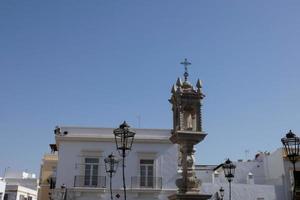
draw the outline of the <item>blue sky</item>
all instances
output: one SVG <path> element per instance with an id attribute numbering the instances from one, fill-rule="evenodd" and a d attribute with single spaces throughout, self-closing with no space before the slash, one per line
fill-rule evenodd
<path id="1" fill-rule="evenodd" d="M 3 173 L 5 167 L 33 171 L 38 173 L 42 155 L 49 151 L 48 144 L 54 142 L 53 128 L 57 125 L 76 125 L 85 126 L 116 127 L 125 119 L 134 127 L 138 126 L 138 116 L 141 115 L 141 128 L 172 128 L 171 107 L 168 101 L 172 84 L 183 74 L 183 67 L 179 63 L 186 57 L 192 62 L 189 80 L 194 83 L 199 77 L 203 82 L 203 89 L 206 95 L 203 107 L 203 126 L 208 135 L 204 141 L 197 146 L 197 162 L 203 164 L 218 164 L 228 157 L 234 160 L 245 157 L 245 150 L 249 150 L 249 159 L 258 151 L 272 151 L 281 146 L 280 139 L 290 129 L 300 134 L 300 110 L 299 106 L 300 90 L 300 50 L 300 1 L 257 0 L 249 1 L 228 0 L 224 1 L 210 0 L 180 1 L 176 0 L 162 1 L 155 0 L 151 1 L 132 0 L 128 1 L 4 1 L 0 2 L 0 130 L 1 137 L 0 169 Z"/>

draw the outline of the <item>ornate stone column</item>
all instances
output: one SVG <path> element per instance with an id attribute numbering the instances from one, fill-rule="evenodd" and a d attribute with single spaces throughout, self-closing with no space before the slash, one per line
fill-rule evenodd
<path id="1" fill-rule="evenodd" d="M 188 80 L 187 66 L 191 64 L 186 59 L 181 64 L 185 66 L 184 81 L 183 83 L 179 77 L 176 83 L 172 88 L 172 95 L 169 101 L 172 105 L 172 111 L 177 114 L 172 115 L 179 118 L 173 119 L 173 127 L 171 139 L 172 143 L 179 145 L 180 157 L 181 177 L 176 182 L 178 189 L 177 193 L 169 197 L 169 200 L 204 200 L 209 199 L 212 195 L 201 194 L 201 182 L 196 177 L 194 161 L 194 152 L 195 154 L 194 146 L 202 141 L 206 135 L 202 130 L 201 113 L 201 101 L 205 96 L 201 91 L 202 86 L 200 80 L 197 81 L 196 90 Z M 192 123 L 187 123 L 191 117 L 191 113 L 193 113 L 193 117 L 196 121 Z"/>

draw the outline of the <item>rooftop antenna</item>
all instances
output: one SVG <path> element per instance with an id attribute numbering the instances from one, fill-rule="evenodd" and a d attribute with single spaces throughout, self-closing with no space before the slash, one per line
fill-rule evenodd
<path id="1" fill-rule="evenodd" d="M 6 177 L 7 172 L 10 168 L 10 166 L 6 166 L 8 167 L 5 167 L 3 175 L 4 180 Z"/>
<path id="2" fill-rule="evenodd" d="M 192 64 L 190 62 L 189 63 L 186 57 L 183 62 L 179 63 L 183 65 L 184 65 L 185 70 L 184 75 L 185 80 L 186 82 L 189 74 L 188 73 L 188 68 L 187 67 Z"/>
<path id="3" fill-rule="evenodd" d="M 245 160 L 247 161 L 249 157 L 249 154 L 250 150 L 246 149 L 245 152 Z"/>

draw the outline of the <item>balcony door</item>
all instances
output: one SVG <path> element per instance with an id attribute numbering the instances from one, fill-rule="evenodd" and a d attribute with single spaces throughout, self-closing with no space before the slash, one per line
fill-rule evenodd
<path id="1" fill-rule="evenodd" d="M 143 187 L 148 187 L 153 188 L 154 186 L 154 160 L 140 160 L 140 186 Z"/>
<path id="2" fill-rule="evenodd" d="M 84 185 L 87 186 L 92 186 L 96 187 L 98 184 L 98 177 L 99 159 L 97 158 L 85 158 L 85 162 L 84 179 Z"/>

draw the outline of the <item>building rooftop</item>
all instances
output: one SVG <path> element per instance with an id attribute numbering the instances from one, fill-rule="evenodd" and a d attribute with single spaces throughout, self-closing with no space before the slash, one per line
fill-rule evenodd
<path id="1" fill-rule="evenodd" d="M 56 137 L 56 141 L 58 142 L 66 140 L 72 140 L 91 141 L 97 141 L 97 139 L 100 141 L 112 141 L 114 138 L 113 130 L 116 128 L 106 128 L 86 127 L 64 126 L 60 126 L 62 127 L 58 127 L 60 131 L 55 131 Z M 154 141 L 164 143 L 170 143 L 169 138 L 171 135 L 171 129 L 147 129 L 135 128 L 133 129 L 132 129 L 136 134 L 134 138 L 135 142 L 152 142 Z"/>

